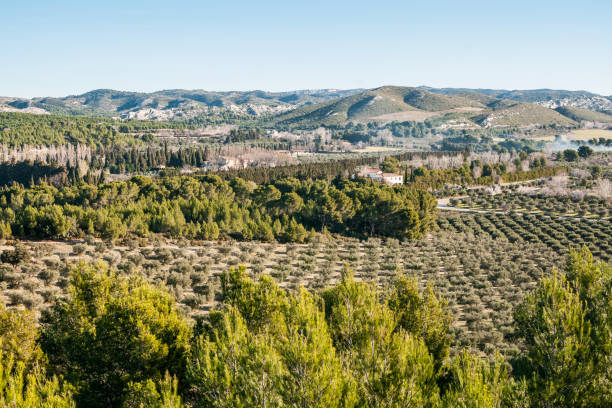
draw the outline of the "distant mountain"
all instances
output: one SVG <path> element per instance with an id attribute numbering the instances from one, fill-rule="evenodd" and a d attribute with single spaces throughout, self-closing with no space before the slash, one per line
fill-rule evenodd
<path id="1" fill-rule="evenodd" d="M 431 92 L 449 95 L 476 93 L 485 95 L 500 99 L 534 103 L 552 109 L 567 106 L 596 111 L 612 110 L 612 98 L 585 91 L 554 90 L 548 89 L 524 90 L 506 90 L 484 89 L 450 88 L 436 88 L 422 87 Z"/>
<path id="2" fill-rule="evenodd" d="M 421 88 L 386 86 L 321 104 L 301 107 L 277 117 L 279 123 L 302 127 L 311 127 L 321 125 L 336 125 L 351 121 L 361 122 L 378 121 L 420 121 L 435 118 L 438 125 L 442 127 L 473 128 L 477 127 L 492 128 L 502 128 L 513 127 L 524 128 L 542 126 L 574 127 L 578 125 L 577 119 L 566 116 L 554 110 L 534 103 L 503 99 L 493 96 L 493 92 L 479 93 L 463 89 L 440 91 L 434 92 Z"/>
<path id="3" fill-rule="evenodd" d="M 357 122 L 422 121 L 435 118 L 438 126 L 463 128 L 492 127 L 576 126 L 583 121 L 609 123 L 612 116 L 612 98 L 584 91 L 576 91 L 541 89 L 533 90 L 507 90 L 384 86 L 379 88 L 341 90 L 331 89 L 290 91 L 286 92 L 244 91 L 217 92 L 200 90 L 166 90 L 148 93 L 120 91 L 104 89 L 58 98 L 45 97 L 32 99 L 0 97 L 0 111 L 81 115 L 160 120 L 181 120 L 216 114 L 234 117 L 242 115 L 251 117 L 265 116 L 280 124 L 308 128 L 326 125 L 340 125 L 350 121 Z"/>
<path id="4" fill-rule="evenodd" d="M 321 125 L 336 125 L 351 121 L 388 121 L 395 120 L 402 121 L 415 120 L 420 121 L 439 114 L 457 109 L 479 111 L 486 107 L 476 98 L 466 98 L 459 96 L 446 96 L 433 93 L 417 88 L 390 86 L 382 87 L 317 105 L 304 106 L 277 117 L 278 123 L 307 126 L 306 127 Z"/>
<path id="5" fill-rule="evenodd" d="M 600 112 L 576 107 L 568 106 L 560 106 L 554 110 L 571 119 L 579 122 L 583 121 L 605 123 L 612 123 L 612 110 Z"/>
<path id="6" fill-rule="evenodd" d="M 226 111 L 251 115 L 276 114 L 294 109 L 298 106 L 318 103 L 362 92 L 364 89 L 346 90 L 323 89 L 319 90 L 302 90 L 286 92 L 243 91 L 215 92 L 199 90 L 166 90 L 150 93 L 130 92 L 105 89 L 99 89 L 82 94 L 58 98 L 35 98 L 31 99 L 0 97 L 0 111 L 29 111 L 33 113 L 47 113 L 78 115 L 95 115 L 127 118 L 168 120 L 189 118 L 213 112 L 222 112 Z"/>

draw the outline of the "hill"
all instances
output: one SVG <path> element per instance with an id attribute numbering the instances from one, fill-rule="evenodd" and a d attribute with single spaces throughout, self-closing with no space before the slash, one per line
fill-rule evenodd
<path id="1" fill-rule="evenodd" d="M 494 98 L 533 103 L 549 108 L 553 109 L 564 106 L 568 106 L 597 111 L 612 110 L 612 98 L 585 91 L 554 90 L 550 89 L 520 90 L 480 89 L 458 88 L 437 88 L 421 87 L 431 92 L 445 95 L 470 94 L 480 94 L 489 96 Z"/>
<path id="2" fill-rule="evenodd" d="M 165 90 L 148 93 L 102 89 L 59 98 L 46 97 L 29 99 L 0 96 L 0 112 L 13 112 L 83 116 L 96 116 L 112 118 L 162 121 L 189 120 L 225 123 L 262 118 L 269 123 L 301 128 L 342 125 L 348 122 L 389 122 L 424 121 L 435 117 L 437 125 L 451 127 L 459 123 L 464 127 L 489 127 L 576 126 L 580 121 L 608 122 L 612 112 L 612 100 L 607 97 L 584 91 L 551 90 L 547 89 L 527 90 L 511 90 L 385 86 L 369 90 L 359 89 L 340 90 L 332 89 L 290 91 L 286 92 L 246 91 Z"/>
<path id="3" fill-rule="evenodd" d="M 326 103 L 310 106 L 300 107 L 286 114 L 281 114 L 277 119 L 278 123 L 297 126 L 310 127 L 322 125 L 336 125 L 351 121 L 423 120 L 429 117 L 441 114 L 450 110 L 472 108 L 476 111 L 487 107 L 474 98 L 467 98 L 459 96 L 447 96 L 436 94 L 417 88 L 390 86 L 385 86 Z"/>
<path id="4" fill-rule="evenodd" d="M 107 89 L 99 89 L 82 94 L 56 98 L 46 97 L 29 99 L 4 97 L 0 97 L 0 110 L 22 112 L 104 116 L 126 118 L 167 120 L 191 118 L 213 112 L 229 112 L 256 115 L 275 114 L 291 110 L 298 106 L 323 102 L 362 92 L 362 89 L 346 90 L 323 89 L 319 90 L 302 90 L 286 92 L 242 91 L 215 92 L 199 90 L 166 90 L 149 93 L 119 91 Z"/>
<path id="5" fill-rule="evenodd" d="M 386 86 L 322 104 L 301 107 L 277 117 L 278 123 L 306 128 L 324 125 L 338 125 L 351 121 L 369 122 L 374 121 L 422 121 L 436 117 L 436 125 L 448 127 L 462 118 L 459 122 L 472 126 L 481 126 L 485 128 L 494 128 L 515 127 L 522 128 L 546 126 L 573 127 L 578 126 L 575 121 L 553 110 L 537 104 L 497 98 L 490 95 L 462 90 L 446 94 L 433 92 L 420 88 Z"/>
<path id="6" fill-rule="evenodd" d="M 580 108 L 567 106 L 563 106 L 555 109 L 559 113 L 577 122 L 584 121 L 606 123 L 612 123 L 612 111 L 604 112 L 599 112 Z"/>
<path id="7" fill-rule="evenodd" d="M 300 107 L 285 115 L 279 115 L 278 122 L 296 124 L 305 126 L 336 125 L 349 121 L 366 120 L 380 115 L 417 109 L 404 102 L 404 88 L 396 87 L 384 87 L 360 93 L 329 102 L 316 105 Z"/>
<path id="8" fill-rule="evenodd" d="M 576 122 L 566 117 L 555 111 L 533 103 L 516 103 L 510 106 L 505 106 L 502 108 L 480 116 L 474 120 L 484 128 L 504 128 L 511 127 L 524 128 L 544 126 L 551 126 L 572 127 L 577 126 Z"/>
<path id="9" fill-rule="evenodd" d="M 466 95 L 456 95 L 444 96 L 425 91 L 421 89 L 413 89 L 406 93 L 404 100 L 407 104 L 422 110 L 435 112 L 452 109 L 468 107 L 477 107 L 481 108 L 485 105 L 480 101 L 478 97 L 473 97 Z"/>

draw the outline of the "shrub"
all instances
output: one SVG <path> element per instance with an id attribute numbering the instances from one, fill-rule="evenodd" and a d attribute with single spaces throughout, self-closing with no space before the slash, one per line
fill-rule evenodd
<path id="1" fill-rule="evenodd" d="M 94 407 L 116 407 L 122 404 L 125 390 L 129 384 L 151 380 L 159 380 L 166 371 L 173 375 L 181 376 L 192 330 L 176 308 L 173 298 L 168 294 L 137 278 L 126 279 L 120 278 L 103 263 L 91 264 L 80 263 L 73 271 L 70 282 L 71 298 L 59 303 L 43 318 L 41 341 L 43 350 L 49 352 L 50 365 L 56 373 L 64 375 L 70 382 L 80 385 L 77 396 L 80 405 Z"/>
<path id="2" fill-rule="evenodd" d="M 13 265 L 17 265 L 25 262 L 30 259 L 30 253 L 27 247 L 21 244 L 16 244 L 13 250 L 7 250 L 3 251 L 0 255 L 0 261 L 4 263 L 8 263 Z"/>

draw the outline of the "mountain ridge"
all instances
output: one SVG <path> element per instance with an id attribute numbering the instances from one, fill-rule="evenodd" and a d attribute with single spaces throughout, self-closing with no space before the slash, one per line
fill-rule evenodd
<path id="1" fill-rule="evenodd" d="M 605 96 L 587 91 L 577 91 L 546 89 L 518 90 L 458 88 L 408 87 L 387 85 L 370 89 L 309 89 L 275 92 L 259 90 L 241 91 L 216 91 L 177 89 L 169 89 L 152 92 L 124 91 L 109 89 L 96 89 L 80 94 L 61 97 L 44 97 L 30 98 L 0 97 L 0 111 L 115 117 L 125 119 L 181 120 L 202 116 L 227 113 L 249 117 L 265 116 L 272 118 L 274 123 L 296 126 L 340 125 L 349 121 L 365 122 L 372 121 L 420 121 L 453 113 L 455 117 L 462 116 L 467 124 L 492 127 L 517 126 L 574 126 L 583 121 L 608 123 L 612 121 L 612 96 Z"/>
<path id="2" fill-rule="evenodd" d="M 59 97 L 16 98 L 10 97 L 0 97 L 0 107 L 5 106 L 15 109 L 37 108 L 45 110 L 50 113 L 56 113 L 74 115 L 78 114 L 108 116 L 124 118 L 139 118 L 139 111 L 149 110 L 159 117 L 145 117 L 141 119 L 158 119 L 162 120 L 183 119 L 216 111 L 231 111 L 237 113 L 256 115 L 278 113 L 305 104 L 317 103 L 363 91 L 362 89 L 348 90 L 329 89 L 313 90 L 301 90 L 282 92 L 270 92 L 258 90 L 248 91 L 214 91 L 173 89 L 150 92 L 124 91 L 109 89 L 95 89 L 82 94 Z"/>

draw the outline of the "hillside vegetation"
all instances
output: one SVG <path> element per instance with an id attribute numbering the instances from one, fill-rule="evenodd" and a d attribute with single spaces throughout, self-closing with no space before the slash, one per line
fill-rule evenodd
<path id="1" fill-rule="evenodd" d="M 92 117 L 79 117 L 60 115 L 37 115 L 33 114 L 0 112 L 0 144 L 14 147 L 18 147 L 26 145 L 49 146 L 73 145 L 80 144 L 91 146 L 106 146 L 126 144 L 131 145 L 143 142 L 128 132 L 136 130 L 145 131 L 169 126 L 167 124 L 151 121 L 123 122 Z"/>
<path id="2" fill-rule="evenodd" d="M 469 92 L 445 94 L 430 92 L 424 89 L 386 86 L 322 104 L 300 107 L 290 112 L 279 115 L 276 119 L 277 123 L 295 127 L 338 126 L 350 121 L 363 122 L 397 120 L 401 119 L 422 121 L 434 117 L 443 118 L 435 120 L 439 124 L 447 122 L 452 123 L 457 120 L 457 114 L 464 118 L 464 122 L 478 127 L 491 128 L 566 127 L 574 127 L 578 124 L 572 119 L 554 110 L 532 103 L 519 103 L 482 94 Z M 444 118 L 449 112 L 456 113 L 452 117 Z"/>
<path id="3" fill-rule="evenodd" d="M 430 91 L 446 95 L 465 94 L 479 94 L 499 99 L 503 99 L 521 102 L 535 103 L 552 109 L 563 106 L 576 107 L 596 111 L 612 110 L 612 100 L 608 97 L 585 91 L 576 91 L 547 89 L 519 90 L 481 89 L 453 88 L 424 88 Z"/>
<path id="4" fill-rule="evenodd" d="M 194 118 L 211 110 L 228 110 L 251 114 L 265 114 L 284 111 L 298 105 L 316 103 L 357 93 L 362 90 L 310 90 L 283 92 L 245 91 L 214 92 L 199 90 L 166 90 L 148 93 L 121 91 L 106 89 L 98 89 L 79 95 L 74 95 L 61 98 L 34 98 L 30 100 L 18 98 L 0 98 L 0 104 L 14 109 L 41 109 L 47 112 L 57 114 L 108 116 L 137 117 L 156 115 L 162 119 Z"/>
<path id="5" fill-rule="evenodd" d="M 335 125 L 342 124 L 348 121 L 363 121 L 376 120 L 379 116 L 409 111 L 414 112 L 422 111 L 427 112 L 437 112 L 457 108 L 472 107 L 481 108 L 485 106 L 477 101 L 457 96 L 448 96 L 438 95 L 416 88 L 386 86 L 324 104 L 302 107 L 284 115 L 280 115 L 277 119 L 278 123 L 295 124 L 305 126 L 314 126 L 318 124 L 329 125 Z M 431 115 L 423 115 L 424 119 Z"/>
<path id="6" fill-rule="evenodd" d="M 538 105 L 526 103 L 518 103 L 510 106 L 506 106 L 500 109 L 481 116 L 477 121 L 484 127 L 488 128 L 507 127 L 523 127 L 548 126 L 571 127 L 577 126 L 576 122 L 568 118 L 553 110 Z"/>
<path id="7" fill-rule="evenodd" d="M 0 97 L 0 111 L 107 117 L 127 119 L 192 122 L 202 124 L 230 123 L 234 124 L 255 119 L 264 121 L 271 127 L 277 125 L 308 129 L 320 126 L 342 126 L 349 122 L 424 121 L 432 117 L 439 118 L 450 112 L 462 112 L 466 128 L 490 127 L 494 128 L 573 127 L 581 120 L 608 122 L 612 106 L 609 98 L 583 91 L 545 90 L 512 91 L 500 90 L 449 88 L 439 89 L 419 87 L 384 86 L 368 90 L 359 89 L 343 90 L 324 89 L 281 92 L 249 91 L 212 92 L 200 90 L 168 90 L 146 93 L 120 91 L 101 89 L 62 98 L 35 98 L 31 99 Z M 452 127 L 457 126 L 454 120 L 438 120 Z"/>
<path id="8" fill-rule="evenodd" d="M 612 113 L 600 112 L 585 109 L 574 107 L 566 106 L 555 108 L 555 110 L 559 113 L 577 122 L 583 121 L 598 122 L 608 123 L 612 123 Z"/>

